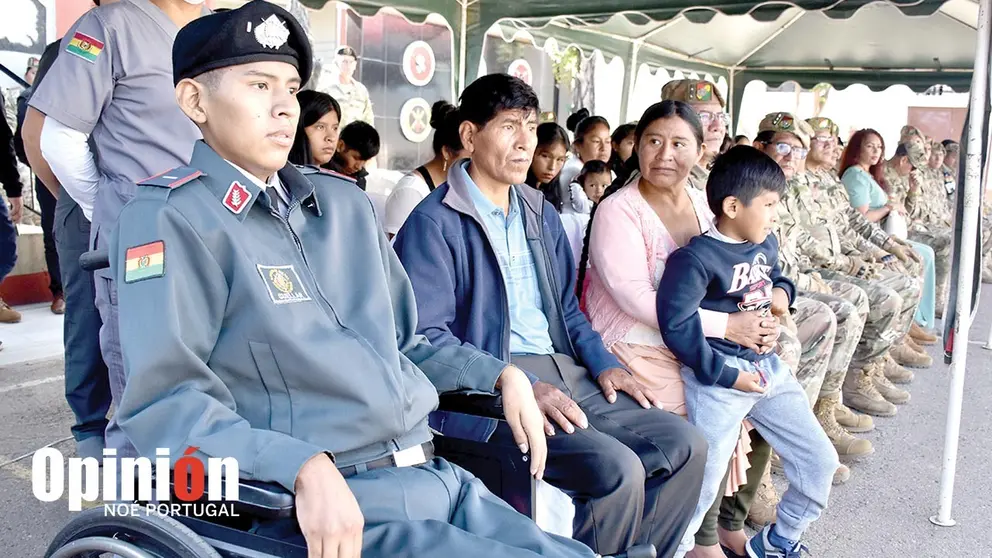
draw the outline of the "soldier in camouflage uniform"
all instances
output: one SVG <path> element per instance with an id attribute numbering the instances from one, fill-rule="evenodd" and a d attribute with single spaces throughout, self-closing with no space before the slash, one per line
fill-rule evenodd
<path id="1" fill-rule="evenodd" d="M 724 111 L 725 103 L 715 84 L 705 80 L 682 79 L 668 82 L 662 89 L 662 100 L 671 100 L 685 102 L 695 110 L 703 125 L 704 131 L 704 152 L 701 159 L 690 172 L 689 183 L 700 190 L 704 190 L 709 173 L 709 169 L 719 152 L 730 125 L 729 115 Z"/>
<path id="2" fill-rule="evenodd" d="M 886 180 L 892 179 L 901 195 L 904 191 L 905 198 L 900 201 L 906 209 L 909 221 L 909 239 L 930 246 L 935 252 L 936 282 L 936 316 L 942 317 L 946 300 L 951 258 L 952 236 L 949 220 L 945 219 L 946 198 L 939 195 L 943 188 L 943 179 L 938 186 L 928 172 L 929 166 L 929 144 L 918 129 L 912 126 L 904 126 L 901 136 L 901 144 L 905 146 L 909 161 L 913 168 L 908 175 L 903 175 L 895 165 L 886 165 Z"/>

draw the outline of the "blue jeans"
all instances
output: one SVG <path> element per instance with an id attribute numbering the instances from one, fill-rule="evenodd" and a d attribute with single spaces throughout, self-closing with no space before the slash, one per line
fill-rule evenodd
<path id="1" fill-rule="evenodd" d="M 695 533 L 724 484 L 724 476 L 739 435 L 741 421 L 747 417 L 762 436 L 782 458 L 789 487 L 778 506 L 776 531 L 785 538 L 798 541 L 810 523 L 817 519 L 827 504 L 834 474 L 839 465 L 837 453 L 811 410 L 805 393 L 787 365 L 775 354 L 756 364 L 724 354 L 728 366 L 747 372 L 761 371 L 766 378 L 765 393 L 748 393 L 716 385 L 702 385 L 688 367 L 682 369 L 688 418 L 701 431 L 709 446 L 700 499 L 676 557 L 681 556 L 693 547 Z"/>
<path id="2" fill-rule="evenodd" d="M 63 189 L 55 205 L 54 232 L 61 272 L 61 280 L 66 306 L 64 320 L 65 392 L 67 402 L 75 416 L 75 425 L 70 429 L 77 442 L 96 436 L 103 438 L 108 423 L 107 416 L 111 403 L 111 396 L 107 369 L 100 352 L 99 333 L 102 323 L 95 306 L 94 274 L 82 270 L 78 259 L 89 248 L 90 224 L 79 207 Z"/>
<path id="3" fill-rule="evenodd" d="M 921 299 L 915 315 L 915 321 L 924 328 L 931 329 L 935 327 L 935 306 L 937 293 L 936 288 L 935 253 L 932 247 L 917 242 L 909 241 L 913 248 L 923 258 L 924 274 L 922 281 L 922 288 Z"/>
<path id="4" fill-rule="evenodd" d="M 17 234 L 15 226 L 11 220 L 8 207 L 6 202 L 0 202 L 0 282 L 13 270 L 17 257 Z"/>

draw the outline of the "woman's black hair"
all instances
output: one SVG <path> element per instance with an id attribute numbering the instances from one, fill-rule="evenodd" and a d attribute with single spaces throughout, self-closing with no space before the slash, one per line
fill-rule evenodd
<path id="1" fill-rule="evenodd" d="M 611 136 L 611 143 L 618 145 L 624 141 L 628 136 L 633 135 L 636 129 L 636 122 L 619 125 L 614 131 Z M 621 160 L 617 149 L 612 149 L 609 164 L 611 170 L 614 174 L 618 174 L 625 162 Z"/>
<path id="2" fill-rule="evenodd" d="M 452 151 L 457 152 L 463 149 L 459 131 L 461 120 L 457 107 L 444 100 L 439 100 L 433 104 L 431 112 L 430 126 L 435 130 L 432 142 L 432 146 L 436 156 L 443 156 L 443 147 L 447 147 Z"/>
<path id="3" fill-rule="evenodd" d="M 697 142 L 697 149 L 703 145 L 704 135 L 703 126 L 695 110 L 687 104 L 680 101 L 665 100 L 654 104 L 647 108 L 642 116 L 638 121 L 635 130 L 635 145 L 639 145 L 641 139 L 648 126 L 659 120 L 672 117 L 677 117 L 689 125 Z M 634 172 L 639 170 L 639 158 L 636 150 L 627 161 L 610 186 L 605 191 L 599 202 L 593 206 L 587 227 L 580 259 L 576 292 L 577 296 L 580 302 L 584 291 L 584 285 L 588 263 L 590 238 L 596 211 L 600 204 L 610 196 L 625 186 Z"/>
<path id="4" fill-rule="evenodd" d="M 566 153 L 571 148 L 567 133 L 562 127 L 553 122 L 547 122 L 538 126 L 536 131 L 538 140 L 537 148 L 546 148 L 560 143 L 565 149 Z M 547 184 L 539 185 L 537 177 L 529 168 L 525 183 L 541 191 L 558 212 L 562 211 L 564 201 L 561 196 L 559 177 L 561 173 Z"/>
<path id="5" fill-rule="evenodd" d="M 289 154 L 289 162 L 299 165 L 311 165 L 315 164 L 311 154 L 310 145 L 305 130 L 330 112 L 335 112 L 340 123 L 342 114 L 340 106 L 336 100 L 328 94 L 312 90 L 303 90 L 298 93 L 297 97 L 300 107 L 300 115 L 293 145 Z"/>
<path id="6" fill-rule="evenodd" d="M 583 143 L 585 136 L 593 129 L 597 126 L 604 125 L 609 132 L 610 126 L 607 120 L 601 116 L 591 116 L 588 109 L 583 108 L 569 116 L 566 122 L 566 126 L 574 135 L 574 143 L 579 144 Z"/>

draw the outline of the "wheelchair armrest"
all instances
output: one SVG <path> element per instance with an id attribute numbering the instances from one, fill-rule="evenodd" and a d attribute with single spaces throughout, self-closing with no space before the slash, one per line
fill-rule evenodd
<path id="1" fill-rule="evenodd" d="M 501 420 L 505 419 L 500 395 L 456 394 L 444 394 L 439 396 L 439 410 Z"/>
<path id="2" fill-rule="evenodd" d="M 241 479 L 239 489 L 239 498 L 234 507 L 250 515 L 268 519 L 280 519 L 292 517 L 295 511 L 295 496 L 279 484 Z"/>

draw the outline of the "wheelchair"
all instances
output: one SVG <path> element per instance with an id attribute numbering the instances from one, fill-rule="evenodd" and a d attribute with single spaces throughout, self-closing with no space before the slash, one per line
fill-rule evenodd
<path id="1" fill-rule="evenodd" d="M 260 521 L 293 519 L 295 511 L 295 497 L 280 485 L 241 479 L 238 500 L 231 502 L 231 518 L 199 517 L 191 515 L 165 515 L 147 507 L 138 507 L 135 514 L 107 515 L 102 506 L 82 511 L 54 537 L 45 554 L 45 558 L 97 558 L 108 554 L 124 558 L 307 558 L 306 547 L 254 533 L 251 528 Z M 434 437 L 435 453 L 480 478 L 489 490 L 523 514 L 533 518 L 535 509 L 535 481 L 529 472 L 528 456 L 522 455 L 516 447 L 439 436 Z M 443 395 L 439 407 L 445 411 L 498 419 L 503 416 L 500 398 L 491 396 Z M 106 251 L 90 251 L 80 258 L 80 266 L 89 272 L 109 266 Z M 653 545 L 638 545 L 613 558 L 655 558 L 656 552 Z"/>

